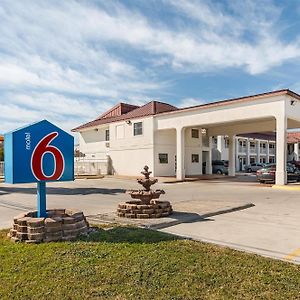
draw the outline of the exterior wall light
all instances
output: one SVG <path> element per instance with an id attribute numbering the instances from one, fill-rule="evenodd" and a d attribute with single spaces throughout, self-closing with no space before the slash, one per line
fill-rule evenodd
<path id="1" fill-rule="evenodd" d="M 295 100 L 291 100 L 290 103 L 291 106 L 295 106 L 296 105 L 296 101 Z"/>
<path id="2" fill-rule="evenodd" d="M 132 123 L 130 122 L 132 121 L 128 120 L 127 119 L 126 124 L 130 125 Z"/>

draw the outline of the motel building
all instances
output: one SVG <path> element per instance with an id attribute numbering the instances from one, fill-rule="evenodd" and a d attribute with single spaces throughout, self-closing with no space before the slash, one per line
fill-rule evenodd
<path id="1" fill-rule="evenodd" d="M 263 164 L 272 163 L 276 163 L 276 133 L 272 132 L 267 133 L 259 133 L 245 134 L 241 136 L 236 136 L 235 139 L 236 147 L 235 145 L 236 171 L 247 171 L 247 166 L 254 163 L 259 163 Z M 213 138 L 212 151 L 212 160 L 228 160 L 229 140 L 227 136 L 219 136 Z M 300 157 L 299 144 L 300 146 L 300 132 L 287 132 L 287 161 L 299 161 Z"/>
<path id="2" fill-rule="evenodd" d="M 152 101 L 142 106 L 137 106 L 120 103 L 94 120 L 72 130 L 79 133 L 79 151 L 85 155 L 85 160 L 109 160 L 108 173 L 122 175 L 139 175 L 143 166 L 148 165 L 154 176 L 176 176 L 177 180 L 182 180 L 187 176 L 196 176 L 202 174 L 202 163 L 206 162 L 206 174 L 212 174 L 212 162 L 214 158 L 229 160 L 229 176 L 235 176 L 236 170 L 241 169 L 244 165 L 253 161 L 270 162 L 275 161 L 276 153 L 276 185 L 282 185 L 287 184 L 286 164 L 289 158 L 288 153 L 287 139 L 289 131 L 300 128 L 300 95 L 288 90 L 278 90 L 273 92 L 214 102 L 186 108 L 177 108 L 169 104 L 156 101 Z M 297 140 L 292 146 L 293 152 L 299 153 L 299 145 Z M 274 138 L 265 137 L 271 133 Z M 253 133 L 260 136 L 253 136 Z"/>

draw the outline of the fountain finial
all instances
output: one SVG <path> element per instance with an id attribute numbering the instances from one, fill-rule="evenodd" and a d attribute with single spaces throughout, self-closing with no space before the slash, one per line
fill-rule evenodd
<path id="1" fill-rule="evenodd" d="M 157 179 L 150 179 L 150 174 L 153 173 L 149 171 L 149 167 L 147 165 L 144 167 L 144 171 L 141 172 L 141 174 L 143 174 L 145 178 L 143 179 L 137 179 L 137 182 L 143 186 L 145 190 L 146 191 L 150 191 L 150 187 L 158 181 Z"/>

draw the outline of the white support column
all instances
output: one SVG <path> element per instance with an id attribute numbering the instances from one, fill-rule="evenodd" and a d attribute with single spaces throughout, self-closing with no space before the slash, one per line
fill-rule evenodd
<path id="1" fill-rule="evenodd" d="M 276 119 L 276 179 L 275 181 L 276 185 L 283 185 L 287 184 L 287 174 L 286 170 L 287 160 L 287 118 L 285 117 L 280 117 Z"/>
<path id="2" fill-rule="evenodd" d="M 241 152 L 239 151 L 240 145 L 239 143 L 240 141 L 238 138 L 234 137 L 235 145 L 235 171 L 240 171 L 240 157 L 239 153 L 241 153 L 241 156 L 243 155 L 242 152 L 243 147 L 241 147 Z M 242 139 L 241 139 L 242 142 L 244 140 Z"/>
<path id="3" fill-rule="evenodd" d="M 249 138 L 247 138 L 246 145 L 246 165 L 249 165 L 250 163 L 250 142 Z"/>
<path id="4" fill-rule="evenodd" d="M 295 143 L 294 146 L 295 160 L 298 161 L 299 159 L 299 143 Z"/>
<path id="5" fill-rule="evenodd" d="M 200 176 L 201 175 L 203 174 L 203 168 L 202 170 L 203 162 L 203 147 L 202 132 L 202 128 L 198 128 L 199 130 L 200 139 L 199 140 L 199 172 L 198 170 Z"/>
<path id="6" fill-rule="evenodd" d="M 222 160 L 223 159 L 225 147 L 225 143 L 224 136 L 217 136 L 217 149 L 220 155 L 220 160 Z"/>
<path id="7" fill-rule="evenodd" d="M 176 128 L 176 153 L 177 165 L 176 176 L 177 180 L 184 180 L 185 178 L 185 168 L 184 164 L 185 152 L 185 128 Z"/>
<path id="8" fill-rule="evenodd" d="M 269 163 L 270 157 L 270 147 L 269 149 L 270 145 L 269 147 L 270 144 L 268 140 L 266 143 L 266 163 Z"/>
<path id="9" fill-rule="evenodd" d="M 212 136 L 209 136 L 209 149 L 206 162 L 206 174 L 211 175 L 212 173 Z"/>
<path id="10" fill-rule="evenodd" d="M 258 141 L 260 140 L 256 141 L 256 155 L 257 153 L 256 158 L 256 162 L 259 163 L 260 163 L 260 141 Z"/>
<path id="11" fill-rule="evenodd" d="M 230 136 L 229 137 L 229 176 L 235 176 L 235 172 L 236 154 L 236 146 L 235 137 L 236 136 L 232 135 Z"/>

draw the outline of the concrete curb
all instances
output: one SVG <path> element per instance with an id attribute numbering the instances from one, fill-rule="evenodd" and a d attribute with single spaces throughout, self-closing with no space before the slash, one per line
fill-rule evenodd
<path id="1" fill-rule="evenodd" d="M 128 219 L 120 218 L 114 215 L 113 213 L 109 214 L 102 214 L 87 216 L 88 221 L 92 224 L 107 223 L 111 223 L 125 225 L 134 225 L 139 227 L 157 230 L 157 229 L 161 229 L 177 225 L 183 223 L 190 223 L 203 220 L 210 217 L 223 214 L 229 213 L 246 209 L 255 206 L 254 204 L 250 203 L 245 204 L 234 207 L 226 208 L 200 215 L 196 213 L 184 212 L 180 212 L 174 211 L 173 215 L 167 218 L 155 219 L 148 219 L 150 220 L 154 220 L 159 223 L 153 223 L 147 222 L 147 219 L 142 220 Z"/>
<path id="2" fill-rule="evenodd" d="M 280 185 L 273 185 L 272 187 L 273 189 L 282 190 L 289 191 L 287 190 L 294 191 L 300 191 L 300 185 L 296 186 Z"/>

